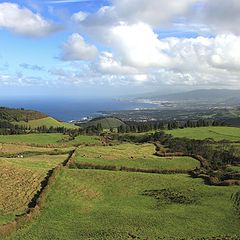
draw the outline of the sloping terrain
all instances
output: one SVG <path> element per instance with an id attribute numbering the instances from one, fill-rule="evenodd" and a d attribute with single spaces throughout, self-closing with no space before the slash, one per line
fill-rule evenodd
<path id="1" fill-rule="evenodd" d="M 69 129 L 74 129 L 78 128 L 78 127 L 72 124 L 61 122 L 43 113 L 37 111 L 21 109 L 14 109 L 2 107 L 0 109 L 0 118 L 1 126 L 7 127 L 9 124 L 29 127 L 33 129 L 44 126 L 48 128 L 52 127 L 56 128 L 59 127 L 63 127 Z"/>
<path id="2" fill-rule="evenodd" d="M 117 118 L 111 117 L 107 117 L 105 118 L 97 118 L 90 121 L 83 125 L 85 127 L 93 126 L 98 127 L 96 126 L 101 125 L 102 128 L 105 129 L 117 128 L 123 125 L 127 125 L 124 122 Z"/>

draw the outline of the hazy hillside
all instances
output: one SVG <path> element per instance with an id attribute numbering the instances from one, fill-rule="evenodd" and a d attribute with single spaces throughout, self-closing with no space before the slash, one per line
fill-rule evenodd
<path id="1" fill-rule="evenodd" d="M 217 89 L 200 89 L 202 90 L 197 90 L 185 92 L 163 95 L 155 93 L 149 94 L 146 98 L 155 100 L 176 101 L 200 101 L 219 102 L 223 102 L 231 104 L 232 103 L 240 103 L 240 90 Z M 140 97 L 143 98 L 145 97 Z"/>

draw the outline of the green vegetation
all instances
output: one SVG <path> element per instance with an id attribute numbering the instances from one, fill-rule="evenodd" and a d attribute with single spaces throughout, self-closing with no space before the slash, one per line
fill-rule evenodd
<path id="1" fill-rule="evenodd" d="M 75 129 L 69 130 L 68 134 L 58 133 L 50 133 L 15 135 L 0 135 L 0 224 L 6 223 L 14 219 L 15 214 L 22 214 L 35 201 L 46 175 L 55 171 L 49 171 L 67 159 L 70 150 L 77 149 L 70 161 L 70 169 L 68 164 L 63 168 L 56 168 L 59 174 L 54 175 L 46 200 L 41 202 L 39 214 L 26 223 L 19 229 L 6 239 L 10 240 L 77 239 L 205 239 L 221 236 L 240 236 L 239 223 L 239 201 L 240 197 L 239 176 L 239 153 L 236 149 L 240 141 L 240 130 L 236 128 L 217 127 L 179 129 L 165 132 L 176 134 L 177 138 L 163 132 L 150 132 L 143 134 L 133 133 L 129 134 L 105 133 L 101 136 L 79 135 L 80 131 Z M 89 130 L 100 133 L 101 123 Z M 133 170 L 137 172 L 107 171 L 99 169 L 118 170 Z M 211 138 L 218 141 L 225 139 L 233 141 L 229 143 L 204 139 Z M 177 174 L 190 171 L 191 169 L 191 174 Z M 44 118 L 32 121 L 41 122 Z M 100 170 L 79 168 L 86 168 L 95 168 Z M 229 186 L 224 188 L 222 183 Z"/>
<path id="2" fill-rule="evenodd" d="M 28 204 L 35 194 L 35 192 L 39 190 L 41 181 L 42 181 L 48 172 L 44 169 L 40 169 L 30 170 L 32 169 L 17 166 L 16 164 L 7 162 L 1 159 L 0 162 L 0 176 L 1 174 L 0 182 L 1 186 L 0 203 L 0 222 L 3 223 L 13 219 L 15 214 L 21 214 L 26 209 Z"/>
<path id="3" fill-rule="evenodd" d="M 74 149 L 74 147 L 69 147 L 65 148 L 61 147 L 60 149 L 56 148 L 52 148 L 48 147 L 49 148 L 40 147 L 36 147 L 27 145 L 6 143 L 0 143 L 0 153 L 1 155 L 14 154 L 19 154 L 27 152 L 36 152 L 40 153 L 47 152 L 61 151 L 63 152 L 70 151 Z M 25 144 L 22 142 L 21 142 L 21 143 Z"/>
<path id="4" fill-rule="evenodd" d="M 80 135 L 79 135 L 75 137 L 73 141 L 72 139 L 69 143 L 69 144 L 74 145 L 83 144 L 96 145 L 101 143 L 100 138 L 97 136 Z"/>
<path id="5" fill-rule="evenodd" d="M 240 166 L 230 166 L 232 167 L 228 167 L 227 170 L 231 172 L 240 173 Z"/>
<path id="6" fill-rule="evenodd" d="M 48 197 L 41 215 L 11 236 L 9 239 L 19 240 L 64 239 L 130 239 L 134 238 L 145 239 L 189 239 L 218 236 L 239 234 L 239 220 L 234 210 L 231 195 L 239 190 L 239 187 L 217 187 L 205 185 L 201 179 L 193 179 L 186 175 L 164 175 L 133 173 L 100 171 L 88 170 L 64 170 L 58 179 L 53 189 Z M 162 193 L 166 188 L 164 196 L 157 198 L 145 195 L 146 191 L 158 190 Z M 180 202 L 174 200 L 181 198 L 183 195 L 187 202 Z M 174 195 L 177 196 L 172 200 Z"/>
<path id="7" fill-rule="evenodd" d="M 1 186 L 0 197 L 0 223 L 6 223 L 14 219 L 14 215 L 23 213 L 27 209 L 28 205 L 37 191 L 40 190 L 41 184 L 48 172 L 50 170 L 66 160 L 68 156 L 67 154 L 63 155 L 39 155 L 28 157 L 23 156 L 16 158 L 0 158 L 0 182 Z"/>
<path id="8" fill-rule="evenodd" d="M 234 141 L 240 141 L 240 128 L 230 127 L 202 127 L 200 128 L 193 128 L 177 129 L 165 131 L 165 132 L 174 136 L 175 137 L 184 137 L 192 139 L 200 139 L 200 140 L 204 139 L 211 138 L 217 141 L 225 140 Z"/>
<path id="9" fill-rule="evenodd" d="M 125 125 L 125 123 L 119 119 L 117 118 L 111 117 L 107 117 L 105 118 L 96 118 L 88 122 L 87 123 L 82 125 L 82 126 L 86 128 L 87 127 L 93 126 L 97 127 L 99 126 L 103 129 L 115 129 L 123 125 Z"/>
<path id="10" fill-rule="evenodd" d="M 64 136 L 63 134 L 57 133 L 51 134 L 46 133 L 42 134 L 32 134 L 14 135 L 0 135 L 0 142 L 3 143 L 23 143 L 42 144 L 54 144 L 58 143 L 64 139 L 64 138 L 68 139 L 68 136 Z"/>
<path id="11" fill-rule="evenodd" d="M 32 120 L 41 119 L 46 117 L 48 116 L 44 114 L 36 111 L 31 110 L 19 109 L 15 109 L 0 107 L 0 120 L 2 120 L 10 122 L 17 122 L 24 121 L 26 122 Z"/>
<path id="12" fill-rule="evenodd" d="M 65 135 L 60 133 L 41 133 L 37 134 L 29 134 L 9 135 L 0 135 L 0 152 L 2 147 L 3 149 L 3 143 L 15 143 L 22 144 L 27 143 L 25 144 L 42 145 L 46 145 L 50 144 L 57 145 L 57 144 L 70 146 L 82 144 L 90 144 L 88 145 L 100 144 L 101 142 L 99 137 L 95 136 L 79 135 L 72 139 L 69 135 Z M 14 148 L 14 146 L 9 146 L 8 144 L 8 148 Z M 43 150 L 44 152 L 44 147 Z"/>
<path id="13" fill-rule="evenodd" d="M 62 162 L 67 159 L 68 155 L 47 155 L 43 154 L 45 155 L 38 155 L 29 157 L 17 158 L 0 158 L 0 162 L 2 163 L 6 163 L 13 164 L 18 167 L 29 169 L 51 169 L 55 167 Z"/>
<path id="14" fill-rule="evenodd" d="M 161 169 L 170 170 L 190 170 L 200 166 L 198 161 L 189 157 L 159 157 L 154 155 L 155 151 L 155 146 L 152 144 L 134 145 L 136 144 L 121 144 L 119 145 L 102 147 L 104 146 L 97 146 L 93 147 L 81 146 L 78 150 L 78 154 L 76 162 L 80 164 L 90 164 L 104 166 L 109 166 L 124 167 L 142 169 L 152 169 L 163 170 Z"/>
<path id="15" fill-rule="evenodd" d="M 56 128 L 63 128 L 61 127 L 68 129 L 78 129 L 79 127 L 69 123 L 64 122 L 60 122 L 55 119 L 51 117 L 44 117 L 44 118 L 33 120 L 31 120 L 27 122 L 23 121 L 17 122 L 14 123 L 17 124 L 21 126 L 26 126 L 32 128 L 30 129 L 35 129 L 39 127 L 44 126 L 47 128 L 53 127 Z"/>

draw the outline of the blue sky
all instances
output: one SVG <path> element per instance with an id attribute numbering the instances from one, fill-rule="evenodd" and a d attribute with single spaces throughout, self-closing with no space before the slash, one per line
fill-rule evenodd
<path id="1" fill-rule="evenodd" d="M 107 96 L 121 96 L 130 94 L 157 91 L 161 93 L 202 88 L 240 88 L 240 46 L 239 27 L 240 19 L 239 15 L 240 5 L 239 1 L 230 0 L 227 5 L 225 0 L 184 0 L 180 1 L 176 0 L 121 0 L 53 1 L 22 0 L 24 1 L 0 1 L 0 95 L 5 96 L 72 96 L 76 97 Z"/>

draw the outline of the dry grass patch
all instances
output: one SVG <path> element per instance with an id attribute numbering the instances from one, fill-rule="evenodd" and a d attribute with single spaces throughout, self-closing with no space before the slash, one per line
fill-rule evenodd
<path id="1" fill-rule="evenodd" d="M 35 171 L 28 169 L 19 168 L 13 164 L 5 163 L 0 161 L 0 187 L 1 185 L 0 192 L 0 212 L 3 214 L 7 214 L 14 213 L 14 214 L 23 212 L 27 208 L 29 203 L 35 194 L 40 188 L 42 181 L 46 175 L 46 171 L 41 170 Z"/>

